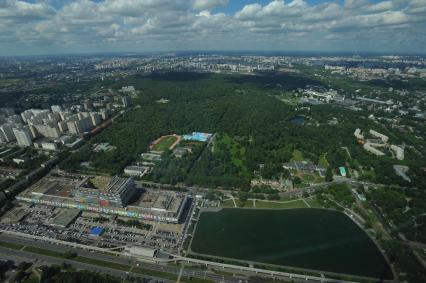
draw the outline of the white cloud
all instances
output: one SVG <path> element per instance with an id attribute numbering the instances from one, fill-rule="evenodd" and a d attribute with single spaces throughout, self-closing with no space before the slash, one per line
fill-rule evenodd
<path id="1" fill-rule="evenodd" d="M 255 2 L 243 6 L 232 15 L 226 9 L 229 0 L 107 0 L 96 2 L 89 0 L 40 0 L 33 3 L 15 0 L 0 0 L 0 49 L 13 51 L 14 47 L 24 44 L 41 49 L 48 47 L 59 49 L 65 46 L 78 46 L 83 49 L 99 47 L 112 49 L 118 46 L 123 50 L 141 48 L 168 49 L 194 49 L 201 48 L 220 49 L 233 48 L 237 49 L 254 48 L 296 48 L 300 47 L 331 48 L 338 46 L 349 48 L 356 46 L 365 47 L 367 39 L 373 47 L 375 42 L 390 42 L 397 37 L 401 39 L 394 44 L 410 43 L 408 47 L 426 42 L 425 32 L 415 32 L 426 28 L 426 0 L 389 0 L 373 3 L 368 0 L 345 0 L 343 5 L 331 0 L 316 5 L 300 0 L 273 0 L 263 5 Z M 397 35 L 390 29 L 398 29 Z M 224 12 L 213 12 L 216 8 Z M 403 48 L 395 45 L 395 49 Z"/>
<path id="2" fill-rule="evenodd" d="M 197 10 L 201 10 L 210 9 L 221 6 L 224 6 L 228 4 L 229 0 L 195 0 L 193 4 L 193 7 Z"/>

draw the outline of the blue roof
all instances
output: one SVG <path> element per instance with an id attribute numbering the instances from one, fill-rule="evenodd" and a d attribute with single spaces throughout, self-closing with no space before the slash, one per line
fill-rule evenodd
<path id="1" fill-rule="evenodd" d="M 347 175 L 346 174 L 346 170 L 345 167 L 339 167 L 340 174 L 343 176 Z"/>
<path id="2" fill-rule="evenodd" d="M 188 140 L 204 142 L 208 140 L 212 135 L 213 134 L 197 132 L 194 132 L 190 135 L 184 135 L 183 138 L 184 140 Z"/>
<path id="3" fill-rule="evenodd" d="M 104 232 L 104 228 L 100 227 L 92 227 L 90 231 L 91 236 L 92 235 L 99 236 Z"/>

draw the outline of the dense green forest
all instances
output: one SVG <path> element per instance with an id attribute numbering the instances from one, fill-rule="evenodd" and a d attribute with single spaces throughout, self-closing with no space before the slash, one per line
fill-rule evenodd
<path id="1" fill-rule="evenodd" d="M 153 180 L 173 183 L 184 182 L 210 186 L 243 187 L 247 185 L 254 170 L 258 169 L 260 164 L 277 164 L 289 161 L 295 149 L 301 151 L 306 159 L 318 163 L 321 156 L 325 154 L 332 170 L 341 165 L 364 172 L 360 178 L 381 183 L 407 185 L 405 181 L 394 173 L 392 166 L 396 161 L 387 156 L 379 158 L 366 153 L 353 137 L 354 128 L 374 129 L 389 135 L 392 140 L 399 141 L 400 137 L 377 123 L 367 118 L 369 113 L 360 111 L 356 112 L 328 104 L 305 107 L 297 107 L 280 102 L 274 95 L 279 93 L 276 84 L 283 85 L 279 88 L 292 89 L 310 84 L 322 84 L 301 76 L 280 74 L 252 76 L 184 73 L 169 73 L 146 76 L 135 75 L 116 82 L 111 82 L 110 88 L 119 88 L 124 85 L 134 85 L 141 93 L 135 102 L 139 107 L 128 112 L 108 129 L 92 139 L 91 143 L 106 141 L 117 147 L 117 150 L 93 154 L 89 144 L 62 163 L 61 168 L 71 170 L 82 170 L 80 163 L 88 160 L 96 171 L 111 174 L 121 173 L 123 167 L 136 160 L 140 153 L 147 151 L 149 144 L 159 136 L 172 133 L 185 134 L 194 131 L 210 132 L 229 137 L 226 145 L 215 151 L 201 149 L 191 157 L 177 161 L 167 157 L 158 170 L 154 171 Z M 409 173 L 418 184 L 426 184 L 425 173 L 414 169 L 426 165 L 426 161 L 410 150 L 407 150 L 405 164 L 413 168 Z M 306 116 L 306 122 L 301 126 L 290 121 L 296 115 Z M 235 163 L 235 146 L 244 151 L 244 158 Z M 171 101 L 166 104 L 156 103 L 162 97 Z M 338 120 L 337 124 L 328 123 L 333 119 Z"/>

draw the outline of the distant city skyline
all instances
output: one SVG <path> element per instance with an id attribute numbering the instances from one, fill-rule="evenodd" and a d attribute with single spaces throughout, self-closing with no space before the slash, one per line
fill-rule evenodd
<path id="1" fill-rule="evenodd" d="M 387 1 L 365 0 L 293 0 L 289 1 L 275 0 L 234 0 L 99 0 L 95 1 L 85 0 L 70 1 L 66 0 L 30 0 L 26 1 L 4 0 L 0 2 L 0 56 L 119 52 L 158 52 L 190 50 L 281 51 L 329 52 L 424 53 L 422 48 L 426 43 L 426 0 L 391 0 Z"/>

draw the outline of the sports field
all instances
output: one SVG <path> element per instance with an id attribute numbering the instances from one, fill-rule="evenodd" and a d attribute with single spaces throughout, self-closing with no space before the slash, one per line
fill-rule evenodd
<path id="1" fill-rule="evenodd" d="M 363 276 L 388 279 L 392 277 L 391 270 L 381 253 L 371 239 L 348 217 L 344 214 L 336 211 L 321 209 L 247 209 L 225 208 L 217 212 L 205 211 L 201 213 L 190 248 L 192 252 L 207 255 L 286 266 Z"/>
<path id="2" fill-rule="evenodd" d="M 151 147 L 151 150 L 161 152 L 171 148 L 175 146 L 179 140 L 179 136 L 171 135 L 167 136 L 165 136 L 161 137 L 154 142 Z"/>

